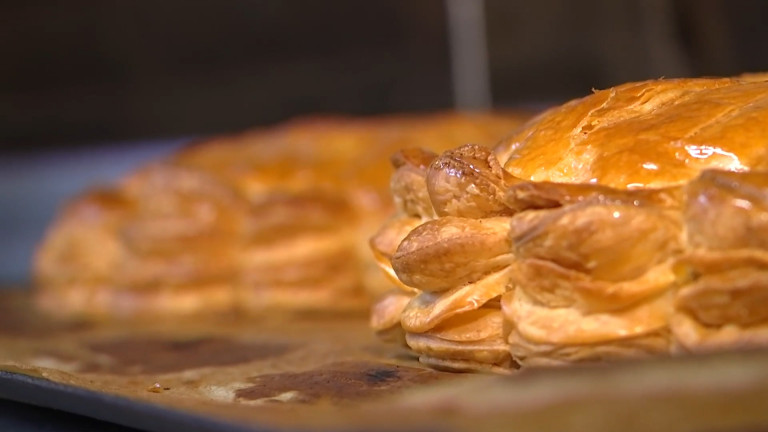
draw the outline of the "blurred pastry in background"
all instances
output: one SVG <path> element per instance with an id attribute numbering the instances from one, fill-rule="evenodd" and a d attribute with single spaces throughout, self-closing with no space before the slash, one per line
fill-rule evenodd
<path id="1" fill-rule="evenodd" d="M 41 309 L 62 317 L 104 317 L 165 316 L 217 313 L 256 313 L 267 309 L 336 311 L 362 309 L 387 285 L 369 255 L 367 240 L 394 210 L 389 197 L 389 156 L 401 148 L 424 147 L 438 151 L 468 143 L 493 145 L 527 119 L 526 113 L 451 113 L 400 115 L 372 118 L 310 118 L 230 136 L 211 138 L 139 169 L 107 189 L 88 191 L 72 199 L 55 218 L 38 249 L 34 264 L 35 296 Z"/>

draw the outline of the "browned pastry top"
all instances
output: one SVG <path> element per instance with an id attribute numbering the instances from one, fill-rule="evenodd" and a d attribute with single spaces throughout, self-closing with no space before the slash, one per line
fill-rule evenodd
<path id="1" fill-rule="evenodd" d="M 505 169 L 515 176 L 526 180 L 577 183 L 596 183 L 618 188 L 661 187 L 682 183 L 693 178 L 704 168 L 735 170 L 765 168 L 768 152 L 764 138 L 768 132 L 768 82 L 755 76 L 734 78 L 657 80 L 626 84 L 594 93 L 543 113 L 499 146 Z"/>

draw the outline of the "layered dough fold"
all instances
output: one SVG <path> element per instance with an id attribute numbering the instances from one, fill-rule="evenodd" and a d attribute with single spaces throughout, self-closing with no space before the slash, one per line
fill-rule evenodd
<path id="1" fill-rule="evenodd" d="M 688 228 L 687 237 L 690 248 L 678 261 L 676 269 L 680 276 L 680 287 L 677 291 L 671 327 L 677 337 L 678 349 L 685 351 L 706 351 L 732 347 L 768 346 L 768 172 L 733 173 L 729 172 L 706 172 L 687 187 L 688 197 L 684 211 Z"/>
<path id="2" fill-rule="evenodd" d="M 453 370 L 508 370 L 519 365 L 550 365 L 768 345 L 768 171 L 764 171 L 768 156 L 763 144 L 768 136 L 768 82 L 732 79 L 637 82 L 601 92 L 545 113 L 495 149 L 470 144 L 439 154 L 397 155 L 391 188 L 399 211 L 370 242 L 382 268 L 397 279 L 400 302 L 397 308 L 373 308 L 379 328 L 401 329 L 410 348 L 427 364 Z M 625 136 L 622 127 L 635 132 Z"/>
<path id="3" fill-rule="evenodd" d="M 768 343 L 768 191 L 768 173 L 707 171 L 684 186 L 657 191 L 655 198 L 646 191 L 624 191 L 599 187 L 565 185 L 564 189 L 574 188 L 578 192 L 553 203 L 549 191 L 536 198 L 527 192 L 525 202 L 546 203 L 515 212 L 494 209 L 483 217 L 434 216 L 416 215 L 392 219 L 371 242 L 381 266 L 399 282 L 399 307 L 373 310 L 380 329 L 399 327 L 405 332 L 405 341 L 425 363 L 441 368 L 455 370 L 505 370 L 516 365 L 547 365 L 646 356 Z M 461 214 L 460 205 L 468 205 L 468 213 L 478 211 L 476 201 L 466 200 L 452 208 L 455 214 Z M 521 183 L 509 186 L 507 196 L 515 197 Z"/>

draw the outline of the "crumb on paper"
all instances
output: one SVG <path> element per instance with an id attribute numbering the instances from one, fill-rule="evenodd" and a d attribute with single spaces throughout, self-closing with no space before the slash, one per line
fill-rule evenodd
<path id="1" fill-rule="evenodd" d="M 148 392 L 157 393 L 162 393 L 162 392 L 170 390 L 170 387 L 166 387 L 162 385 L 158 382 L 155 382 L 155 383 L 148 387 L 147 390 Z"/>

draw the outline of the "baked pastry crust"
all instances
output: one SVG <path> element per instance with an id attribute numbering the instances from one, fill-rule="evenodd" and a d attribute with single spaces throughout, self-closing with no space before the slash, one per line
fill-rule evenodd
<path id="1" fill-rule="evenodd" d="M 505 322 L 500 331 L 515 362 L 525 365 L 545 365 L 765 345 L 768 323 L 768 266 L 768 165 L 768 81 L 752 76 L 731 78 L 657 80 L 625 84 L 556 107 L 536 117 L 492 150 L 471 144 L 436 155 L 426 169 L 419 170 L 424 180 L 393 189 L 396 196 L 418 197 L 419 206 L 399 207 L 402 217 L 420 218 L 423 223 L 406 234 L 391 259 L 390 271 L 416 295 L 401 311 L 401 323 L 412 350 L 429 355 L 426 363 L 453 362 L 457 348 L 433 341 L 433 327 L 412 325 L 416 322 L 428 322 L 435 312 L 472 322 L 471 311 L 483 308 L 502 311 Z M 453 303 L 457 291 L 475 303 Z M 384 236 L 399 223 L 397 219 L 380 229 Z M 463 348 L 485 352 L 468 338 Z M 406 165 L 399 165 L 393 179 L 400 177 Z"/>
<path id="2" fill-rule="evenodd" d="M 49 313 L 65 316 L 120 317 L 236 312 L 253 313 L 269 308 L 330 311 L 366 308 L 370 296 L 383 292 L 388 285 L 368 256 L 366 241 L 393 211 L 388 194 L 390 168 L 386 158 L 399 148 L 430 147 L 438 151 L 468 142 L 492 145 L 528 117 L 524 112 L 492 113 L 448 113 L 370 118 L 314 118 L 294 121 L 279 126 L 205 140 L 129 174 L 113 187 L 85 193 L 73 199 L 54 220 L 38 250 L 34 272 L 39 303 Z"/>
<path id="3" fill-rule="evenodd" d="M 739 171 L 768 168 L 768 152 L 763 139 L 768 133 L 765 118 L 768 106 L 765 96 L 768 81 L 733 78 L 714 79 L 678 79 L 645 81 L 617 86 L 568 103 L 542 114 L 499 146 L 500 157 L 506 170 L 519 179 L 568 183 L 595 183 L 620 189 L 643 188 L 659 188 L 681 184 L 695 177 L 704 169 Z"/>

